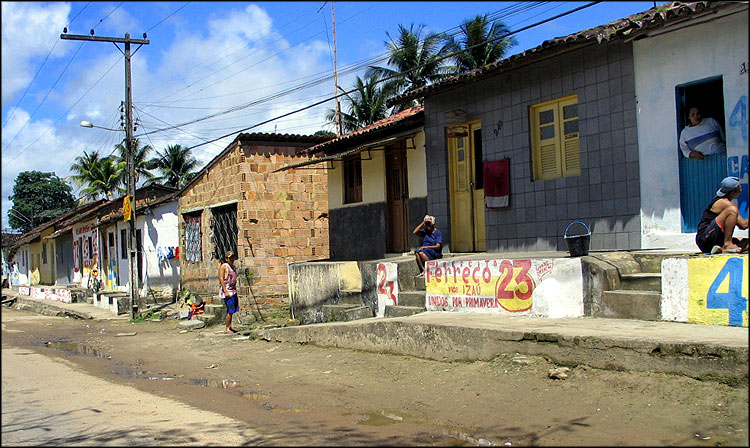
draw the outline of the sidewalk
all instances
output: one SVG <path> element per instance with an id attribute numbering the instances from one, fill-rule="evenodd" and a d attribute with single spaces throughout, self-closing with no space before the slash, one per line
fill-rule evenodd
<path id="1" fill-rule="evenodd" d="M 596 368 L 674 373 L 699 378 L 710 377 L 748 381 L 748 328 L 671 322 L 581 317 L 560 319 L 448 312 L 427 312 L 406 317 L 370 319 L 258 330 L 258 337 L 269 341 L 307 343 L 322 346 L 398 354 L 443 361 L 461 361 L 490 360 L 503 352 L 545 356 L 562 365 L 584 364 Z"/>
<path id="2" fill-rule="evenodd" d="M 117 316 L 111 312 L 87 303 L 68 303 L 42 299 L 38 299 L 23 295 L 11 289 L 3 288 L 2 291 L 3 300 L 11 298 L 15 298 L 19 309 L 25 309 L 39 314 L 55 316 L 71 316 L 84 319 L 107 320 L 130 320 L 127 314 Z"/>

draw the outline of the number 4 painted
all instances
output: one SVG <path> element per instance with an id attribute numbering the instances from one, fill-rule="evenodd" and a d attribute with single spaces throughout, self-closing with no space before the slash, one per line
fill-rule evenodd
<path id="1" fill-rule="evenodd" d="M 747 298 L 742 296 L 743 258 L 729 258 L 724 266 L 711 285 L 708 291 L 706 305 L 708 309 L 728 309 L 729 313 L 729 326 L 743 326 L 743 313 L 747 308 Z M 729 277 L 728 292 L 718 292 L 717 290 L 727 276 Z"/>

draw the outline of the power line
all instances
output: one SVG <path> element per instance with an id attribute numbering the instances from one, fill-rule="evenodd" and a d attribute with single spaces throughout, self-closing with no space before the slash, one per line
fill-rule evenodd
<path id="1" fill-rule="evenodd" d="M 503 39 L 509 36 L 539 25 L 543 24 L 592 6 L 601 2 L 601 0 L 597 0 L 576 8 L 566 12 L 538 22 L 523 28 L 507 33 L 503 35 L 477 44 L 459 51 L 450 53 L 437 60 L 443 60 L 454 56 L 460 53 L 477 46 L 486 44 L 494 41 Z M 347 95 L 356 91 L 356 88 L 351 90 L 301 108 L 251 126 L 193 146 L 187 149 L 191 149 L 246 131 L 271 122 L 300 112 L 322 104 L 331 100 L 337 97 Z M 376 84 L 390 80 L 408 73 L 408 71 L 378 80 Z M 418 66 L 409 71 L 412 71 L 422 66 Z"/>
<path id="2" fill-rule="evenodd" d="M 11 112 L 6 118 L 5 122 L 2 126 L 2 128 L 6 128 L 5 127 L 15 112 L 18 106 L 23 100 L 31 87 L 37 78 L 42 69 L 59 42 L 59 39 L 55 38 L 54 44 L 48 53 L 37 71 L 34 76 L 32 80 L 27 86 L 24 92 L 21 97 L 16 103 Z M 81 13 L 90 3 L 89 1 L 74 17 L 68 24 L 66 28 L 70 26 Z"/>

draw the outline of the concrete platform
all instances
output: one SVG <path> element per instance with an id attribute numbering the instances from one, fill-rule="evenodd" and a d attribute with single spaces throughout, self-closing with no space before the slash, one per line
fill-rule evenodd
<path id="1" fill-rule="evenodd" d="M 488 361 L 502 353 L 516 353 L 545 356 L 562 365 L 586 365 L 597 368 L 671 373 L 687 375 L 696 378 L 734 379 L 746 382 L 748 377 L 748 328 L 591 317 L 559 319 L 444 312 L 426 312 L 408 317 L 372 318 L 349 322 L 338 322 L 259 330 L 257 336 L 268 341 L 307 343 L 322 346 L 390 353 L 444 361 Z"/>
<path id="2" fill-rule="evenodd" d="M 18 292 L 11 289 L 2 289 L 2 293 L 3 299 L 12 298 L 16 298 L 15 305 L 16 307 L 34 312 L 40 314 L 54 316 L 69 316 L 84 319 L 109 320 L 130 320 L 129 314 L 125 314 L 117 316 L 113 312 L 85 302 L 73 303 L 67 303 L 42 299 L 38 299 L 23 295 L 18 294 Z"/>

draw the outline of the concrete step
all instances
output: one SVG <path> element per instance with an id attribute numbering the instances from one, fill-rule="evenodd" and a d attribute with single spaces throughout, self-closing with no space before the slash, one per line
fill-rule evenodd
<path id="1" fill-rule="evenodd" d="M 593 317 L 632 319 L 655 321 L 660 320 L 660 308 L 661 294 L 657 292 L 649 291 L 623 290 L 603 291 L 599 309 L 592 310 Z"/>
<path id="2" fill-rule="evenodd" d="M 204 322 L 206 326 L 212 325 L 223 321 L 224 318 L 213 314 L 208 314 L 204 312 L 203 314 L 199 314 L 194 316 L 193 320 L 199 320 Z"/>
<path id="3" fill-rule="evenodd" d="M 425 277 L 415 276 L 414 278 L 415 290 L 420 291 L 425 291 L 426 289 L 426 282 Z"/>
<path id="4" fill-rule="evenodd" d="M 641 267 L 641 271 L 645 273 L 661 273 L 661 263 L 664 258 L 669 256 L 673 257 L 674 255 L 655 254 L 645 253 L 633 253 L 634 259 L 638 262 Z"/>
<path id="5" fill-rule="evenodd" d="M 361 305 L 362 301 L 361 300 L 361 290 L 342 290 L 339 292 L 342 305 L 343 304 L 348 304 Z"/>
<path id="6" fill-rule="evenodd" d="M 400 291 L 398 295 L 398 306 L 407 306 L 424 307 L 426 302 L 426 293 L 423 289 L 422 291 Z"/>
<path id="7" fill-rule="evenodd" d="M 323 322 L 348 321 L 374 317 L 371 308 L 354 304 L 340 304 L 338 305 L 323 305 Z"/>
<path id="8" fill-rule="evenodd" d="M 384 314 L 386 318 L 395 317 L 399 317 L 408 316 L 424 312 L 427 309 L 423 306 L 398 306 L 386 305 Z"/>
<path id="9" fill-rule="evenodd" d="M 621 282 L 618 289 L 625 290 L 635 290 L 646 291 L 661 292 L 661 281 L 662 277 L 660 273 L 654 273 L 644 272 L 646 273 L 626 274 L 620 275 Z"/>

